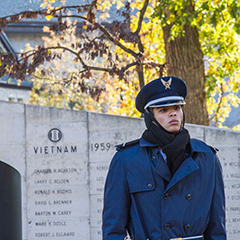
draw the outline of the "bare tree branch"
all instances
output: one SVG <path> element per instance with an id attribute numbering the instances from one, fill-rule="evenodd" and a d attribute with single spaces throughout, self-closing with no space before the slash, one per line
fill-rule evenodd
<path id="1" fill-rule="evenodd" d="M 98 24 L 98 28 L 102 31 L 107 38 L 109 40 L 116 45 L 126 52 L 132 55 L 133 57 L 138 58 L 138 54 L 136 53 L 132 50 L 126 47 L 122 44 L 113 36 L 112 35 L 104 26 L 99 23 L 96 24 Z"/>
<path id="2" fill-rule="evenodd" d="M 141 30 L 142 24 L 144 17 L 144 15 L 148 6 L 149 2 L 149 0 L 145 0 L 144 3 L 143 7 L 140 12 L 140 16 L 138 22 L 138 26 L 135 32 L 135 33 L 139 34 L 140 30 Z"/>
<path id="3" fill-rule="evenodd" d="M 122 30 L 123 36 L 118 35 L 120 34 L 111 33 L 106 26 L 96 21 L 95 12 L 97 1 L 95 0 L 90 4 L 83 5 L 63 6 L 46 10 L 32 11 L 25 11 L 14 15 L 10 15 L 0 19 L 0 25 L 5 25 L 11 22 L 18 22 L 25 18 L 35 18 L 39 15 L 45 16 L 45 17 L 50 15 L 57 20 L 51 26 L 51 31 L 61 31 L 66 29 L 69 27 L 66 21 L 61 21 L 65 18 L 70 18 L 81 19 L 81 22 L 87 26 L 86 31 L 93 31 L 98 29 L 102 33 L 101 37 L 106 40 L 113 43 L 113 44 L 132 56 L 136 60 L 122 67 L 119 67 L 113 62 L 111 54 L 107 49 L 107 45 L 103 50 L 100 46 L 100 53 L 94 50 L 99 46 L 99 36 L 88 42 L 86 42 L 86 47 L 81 48 L 81 44 L 76 44 L 75 47 L 70 48 L 59 44 L 58 46 L 46 47 L 39 46 L 38 49 L 29 51 L 21 54 L 21 59 L 18 61 L 10 61 L 9 66 L 11 76 L 16 76 L 22 79 L 24 74 L 33 74 L 37 67 L 45 61 L 50 61 L 57 57 L 61 58 L 61 55 L 57 54 L 52 55 L 48 50 L 57 50 L 57 49 L 70 52 L 75 57 L 75 61 L 79 61 L 81 64 L 83 69 L 79 69 L 78 73 L 86 75 L 89 70 L 107 72 L 110 74 L 117 74 L 121 80 L 124 76 L 125 72 L 131 67 L 136 66 L 139 71 L 139 80 L 141 88 L 144 84 L 143 65 L 147 65 L 151 67 L 160 67 L 158 63 L 148 62 L 144 62 L 144 48 L 139 35 L 147 8 L 150 0 L 144 0 L 142 10 L 141 8 L 137 29 L 135 32 L 126 33 L 125 29 L 121 24 L 117 23 L 114 31 L 120 33 L 117 31 Z M 88 65 L 81 56 L 85 52 L 91 55 L 89 56 L 93 59 L 104 54 L 108 54 L 108 59 L 112 65 L 111 67 L 103 67 Z M 138 52 L 125 46 L 120 40 L 138 44 Z M 78 14 L 68 15 L 64 13 L 69 9 L 74 9 L 79 13 L 84 13 L 77 15 Z M 122 13 L 124 17 L 128 18 L 129 17 L 128 13 Z M 126 9 L 128 9 L 130 5 L 126 5 Z M 3 60 L 8 60 L 7 58 L 3 58 Z M 32 61 L 28 61 L 31 57 Z"/>

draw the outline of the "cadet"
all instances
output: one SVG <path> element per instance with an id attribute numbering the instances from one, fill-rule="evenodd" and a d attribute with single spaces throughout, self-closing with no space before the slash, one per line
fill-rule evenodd
<path id="1" fill-rule="evenodd" d="M 224 188 L 220 163 L 215 150 L 199 140 L 190 138 L 189 133 L 184 126 L 184 116 L 183 107 L 187 93 L 187 87 L 181 79 L 174 77 L 164 77 L 155 80 L 146 85 L 139 93 L 136 99 L 136 107 L 144 116 L 147 128 L 140 139 L 118 146 L 118 151 L 112 159 L 105 185 L 103 219 L 103 240 L 121 240 L 130 238 L 136 240 L 168 240 L 172 239 L 205 240 L 226 240 L 225 221 L 225 207 Z"/>

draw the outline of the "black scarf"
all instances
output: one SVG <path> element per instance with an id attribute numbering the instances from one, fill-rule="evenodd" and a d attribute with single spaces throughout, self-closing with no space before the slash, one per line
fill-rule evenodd
<path id="1" fill-rule="evenodd" d="M 142 137 L 147 141 L 154 144 L 157 144 L 167 156 L 167 164 L 172 174 L 173 175 L 181 164 L 185 159 L 185 150 L 190 140 L 190 136 L 188 131 L 184 128 L 179 132 L 177 133 L 170 133 L 166 131 L 162 128 L 153 123 L 151 123 L 147 130 L 143 133 Z"/>

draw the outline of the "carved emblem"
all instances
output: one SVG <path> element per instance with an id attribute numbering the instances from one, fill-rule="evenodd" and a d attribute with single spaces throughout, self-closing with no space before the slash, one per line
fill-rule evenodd
<path id="1" fill-rule="evenodd" d="M 62 139 L 62 134 L 60 130 L 56 128 L 54 128 L 49 131 L 48 136 L 49 140 L 53 142 L 57 142 L 60 141 L 61 137 Z"/>
<path id="2" fill-rule="evenodd" d="M 170 89 L 171 84 L 172 80 L 172 79 L 171 77 L 168 81 L 164 81 L 162 78 L 161 81 L 165 87 L 165 89 Z"/>

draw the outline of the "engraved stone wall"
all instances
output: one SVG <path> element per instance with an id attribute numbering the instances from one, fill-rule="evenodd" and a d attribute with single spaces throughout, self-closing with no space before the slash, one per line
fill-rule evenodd
<path id="1" fill-rule="evenodd" d="M 89 239 L 89 192 L 88 149 L 87 114 L 83 112 L 75 112 L 50 108 L 44 108 L 32 106 L 27 106 L 26 111 L 26 165 L 27 194 L 28 236 L 28 240 L 43 239 L 64 239 Z"/>
<path id="2" fill-rule="evenodd" d="M 115 145 L 131 140 L 135 139 L 140 137 L 144 126 L 142 119 L 123 117 L 108 115 L 89 113 L 89 117 L 88 121 L 89 125 L 89 153 L 90 175 L 90 200 L 91 208 L 90 216 L 91 236 L 91 240 L 100 240 L 102 232 L 101 231 L 101 226 L 102 222 L 101 218 L 102 214 L 103 198 L 104 184 L 106 176 L 111 159 L 114 154 L 116 150 Z"/>
<path id="3" fill-rule="evenodd" d="M 135 139 L 140 137 L 145 127 L 143 119 L 116 116 L 35 106 L 5 102 L 0 102 L 0 117 L 1 121 L 0 132 L 0 159 L 16 168 L 22 174 L 22 183 L 23 240 L 77 240 L 81 239 L 92 240 L 101 240 L 101 220 L 103 200 L 104 183 L 111 159 L 115 152 L 115 145 Z M 187 124 L 188 129 L 192 137 L 200 139 L 220 150 L 218 154 L 223 168 L 226 196 L 227 224 L 228 240 L 240 239 L 240 187 L 239 183 L 240 177 L 240 132 Z"/>

